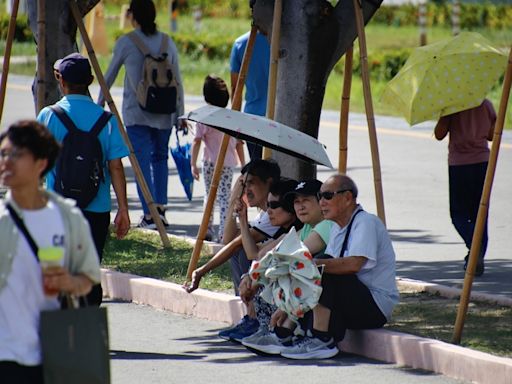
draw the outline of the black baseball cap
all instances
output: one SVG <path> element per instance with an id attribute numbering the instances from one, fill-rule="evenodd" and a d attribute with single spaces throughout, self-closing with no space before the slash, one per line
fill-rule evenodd
<path id="1" fill-rule="evenodd" d="M 286 199 L 294 199 L 296 195 L 311 196 L 316 196 L 322 186 L 322 182 L 318 180 L 314 179 L 307 180 L 298 181 L 293 191 L 288 192 L 285 196 Z"/>
<path id="2" fill-rule="evenodd" d="M 62 77 L 67 82 L 82 85 L 88 85 L 92 83 L 93 78 L 89 61 L 87 58 L 78 53 L 73 53 L 63 58 L 56 61 L 53 67 Z"/>

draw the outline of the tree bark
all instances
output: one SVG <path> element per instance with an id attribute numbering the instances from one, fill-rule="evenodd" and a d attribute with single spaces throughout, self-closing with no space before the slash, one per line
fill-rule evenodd
<path id="1" fill-rule="evenodd" d="M 353 43 L 357 36 L 354 7 L 352 0 L 341 0 L 333 7 L 330 2 L 319 0 L 283 0 L 279 67 L 278 72 L 275 120 L 317 138 L 321 111 L 328 76 L 336 63 Z M 316 178 L 316 166 L 274 151 L 272 157 L 277 160 L 281 167 L 283 175 L 297 179 Z M 253 11 L 253 22 L 265 33 L 271 37 L 274 0 L 251 0 Z M 383 0 L 362 1 L 365 24 L 369 21 Z"/>
<path id="2" fill-rule="evenodd" d="M 44 103 L 45 106 L 53 104 L 61 98 L 58 86 L 53 74 L 53 65 L 56 60 L 78 50 L 76 39 L 77 28 L 69 9 L 68 3 L 75 0 L 45 0 L 46 20 L 46 36 L 45 69 L 36 68 L 39 70 L 44 70 L 46 75 Z M 36 46 L 38 41 L 37 32 L 37 0 L 27 0 L 27 8 L 30 27 L 35 39 Z M 76 0 L 82 15 L 84 16 L 101 0 Z M 32 90 L 34 97 L 34 105 L 37 106 L 37 74 L 33 82 Z"/>

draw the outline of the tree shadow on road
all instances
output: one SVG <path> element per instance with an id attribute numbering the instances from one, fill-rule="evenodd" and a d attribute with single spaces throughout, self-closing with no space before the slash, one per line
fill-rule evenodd
<path id="1" fill-rule="evenodd" d="M 149 352 L 130 351 L 116 350 L 110 350 L 110 356 L 111 360 L 195 360 L 204 358 L 206 356 L 202 356 L 187 354 L 169 354 Z"/>
<path id="2" fill-rule="evenodd" d="M 451 260 L 449 261 L 418 262 L 404 261 L 397 261 L 397 276 L 400 277 L 429 282 L 458 288 L 462 288 L 465 272 L 463 269 L 464 260 L 456 261 Z M 474 278 L 473 285 L 473 291 L 492 293 L 496 293 L 510 297 L 512 294 L 512 282 L 510 278 L 510 274 L 512 270 L 512 261 L 504 259 L 494 259 L 485 261 L 485 271 L 484 275 Z"/>

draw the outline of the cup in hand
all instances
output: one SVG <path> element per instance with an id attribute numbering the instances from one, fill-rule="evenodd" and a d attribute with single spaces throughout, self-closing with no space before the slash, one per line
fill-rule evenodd
<path id="1" fill-rule="evenodd" d="M 38 254 L 39 259 L 42 270 L 43 278 L 43 291 L 46 296 L 55 296 L 59 294 L 59 290 L 54 289 L 47 287 L 44 283 L 44 275 L 47 274 L 57 267 L 61 267 L 64 255 L 64 248 L 60 247 L 47 247 L 39 249 Z"/>

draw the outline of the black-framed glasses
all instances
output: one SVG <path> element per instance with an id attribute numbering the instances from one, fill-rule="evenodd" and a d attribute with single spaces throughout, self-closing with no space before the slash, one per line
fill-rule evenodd
<path id="1" fill-rule="evenodd" d="M 0 159 L 1 161 L 5 161 L 9 160 L 14 162 L 18 160 L 25 155 L 28 151 L 23 149 L 13 149 L 12 151 L 8 151 L 4 150 L 0 151 Z"/>
<path id="2" fill-rule="evenodd" d="M 342 189 L 344 190 L 340 190 L 333 192 L 329 191 L 319 192 L 317 194 L 318 201 L 319 200 L 323 198 L 326 200 L 330 200 L 337 194 L 341 194 L 348 191 L 351 191 L 351 189 Z"/>
<path id="3" fill-rule="evenodd" d="M 275 209 L 283 207 L 283 204 L 279 201 L 267 201 L 267 209 Z"/>

